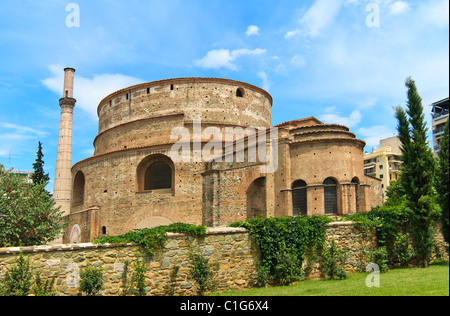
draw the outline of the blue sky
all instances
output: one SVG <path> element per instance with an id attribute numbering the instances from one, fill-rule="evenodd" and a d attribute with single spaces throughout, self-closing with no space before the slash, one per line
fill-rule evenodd
<path id="1" fill-rule="evenodd" d="M 89 0 L 70 1 L 58 0 L 0 0 L 0 164 L 19 170 L 31 170 L 36 157 L 38 140 L 43 143 L 45 167 L 52 180 L 48 188 L 52 190 L 57 147 L 60 111 L 58 101 L 62 94 L 63 67 L 76 67 L 74 96 L 77 100 L 74 117 L 73 164 L 92 155 L 97 128 L 96 108 L 100 100 L 111 92 L 138 83 L 177 77 L 218 77 L 239 80 L 264 88 L 274 97 L 273 124 L 314 115 L 326 123 L 346 124 L 359 138 L 367 142 L 366 150 L 371 151 L 382 138 L 393 136 L 397 132 L 392 106 L 405 105 L 406 97 L 405 79 L 410 75 L 416 81 L 427 114 L 428 126 L 431 127 L 430 104 L 449 96 L 449 0 L 312 0 L 308 1 L 224 0 Z M 75 21 L 71 2 L 79 8 L 79 26 L 70 27 Z"/>

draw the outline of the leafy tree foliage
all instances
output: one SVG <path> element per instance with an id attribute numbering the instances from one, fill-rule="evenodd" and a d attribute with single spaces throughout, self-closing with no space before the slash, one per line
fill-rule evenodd
<path id="1" fill-rule="evenodd" d="M 427 138 L 426 134 L 428 130 L 423 112 L 422 100 L 417 90 L 415 82 L 410 78 L 406 79 L 407 94 L 408 98 L 406 111 L 400 107 L 396 107 L 396 117 L 398 121 L 398 127 L 399 137 L 402 144 L 401 148 L 403 165 L 403 171 L 400 182 L 406 197 L 406 205 L 411 210 L 409 217 L 412 226 L 413 234 L 414 246 L 420 261 L 424 267 L 428 266 L 428 261 L 432 254 L 433 244 L 433 235 L 434 217 L 432 204 L 434 192 L 433 186 L 435 177 L 434 172 L 435 161 L 432 152 L 428 146 Z"/>
<path id="2" fill-rule="evenodd" d="M 65 226 L 63 223 L 63 215 L 59 208 L 55 208 L 55 201 L 49 197 L 47 192 L 44 190 L 45 184 L 40 184 L 27 186 L 22 178 L 9 172 L 0 172 L 0 247 L 13 246 L 22 246 L 41 245 L 53 241 L 62 231 Z"/>
<path id="3" fill-rule="evenodd" d="M 450 120 L 448 120 L 445 127 L 444 136 L 440 143 L 441 148 L 439 153 L 440 163 L 440 169 L 438 179 L 438 184 L 437 189 L 439 193 L 440 199 L 440 204 L 442 209 L 442 213 L 441 217 L 443 234 L 446 242 L 449 243 L 449 128 Z"/>
<path id="4" fill-rule="evenodd" d="M 38 144 L 38 148 L 36 161 L 33 165 L 34 172 L 31 178 L 33 182 L 33 184 L 48 184 L 49 180 L 50 180 L 49 175 L 44 173 L 44 168 L 43 170 L 44 163 L 43 159 L 44 155 L 42 152 L 42 145 L 40 141 Z"/>

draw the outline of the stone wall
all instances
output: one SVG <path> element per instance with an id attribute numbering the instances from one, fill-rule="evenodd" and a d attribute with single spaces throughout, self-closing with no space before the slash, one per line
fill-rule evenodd
<path id="1" fill-rule="evenodd" d="M 259 252 L 251 237 L 245 229 L 237 228 L 209 228 L 206 237 L 200 239 L 178 234 L 169 234 L 164 249 L 156 253 L 152 260 L 147 257 L 139 246 L 130 244 L 121 246 L 113 245 L 73 244 L 0 249 L 0 280 L 4 275 L 9 264 L 13 262 L 20 252 L 30 257 L 35 272 L 40 271 L 43 278 L 56 277 L 55 288 L 59 295 L 78 295 L 79 272 L 88 262 L 104 269 L 104 278 L 105 286 L 102 294 L 112 296 L 120 295 L 121 287 L 121 278 L 125 261 L 145 260 L 147 269 L 146 275 L 148 290 L 148 295 L 157 296 L 167 295 L 170 282 L 170 277 L 175 266 L 180 266 L 175 288 L 175 295 L 193 295 L 197 293 L 195 281 L 189 276 L 192 267 L 192 263 L 188 255 L 190 248 L 198 251 L 209 258 L 209 263 L 213 265 L 216 271 L 215 282 L 217 291 L 248 288 L 255 284 L 256 276 L 255 261 L 259 259 Z M 360 263 L 359 255 L 361 247 L 371 247 L 375 245 L 375 238 L 364 233 L 355 228 L 351 222 L 341 222 L 328 225 L 328 238 L 336 240 L 340 246 L 348 249 L 350 255 L 346 269 L 351 272 L 359 269 Z"/>

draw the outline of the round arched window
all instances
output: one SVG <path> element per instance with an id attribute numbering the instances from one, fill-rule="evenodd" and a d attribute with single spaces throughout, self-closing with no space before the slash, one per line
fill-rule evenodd
<path id="1" fill-rule="evenodd" d="M 145 179 L 144 190 L 146 191 L 150 190 L 167 189 L 172 189 L 172 170 L 170 166 L 166 163 L 161 161 L 158 161 L 151 164 L 147 169 L 145 173 Z"/>
<path id="2" fill-rule="evenodd" d="M 292 190 L 293 194 L 292 193 L 293 209 L 293 215 L 296 216 L 307 216 L 307 186 L 306 182 L 302 180 L 297 180 L 299 181 L 294 182 L 292 186 Z"/>
<path id="3" fill-rule="evenodd" d="M 325 211 L 325 215 L 336 215 L 338 214 L 337 205 L 337 183 L 334 179 L 330 178 L 327 178 L 324 182 L 324 191 Z"/>
<path id="4" fill-rule="evenodd" d="M 85 178 L 83 172 L 79 171 L 78 171 L 75 176 L 73 183 L 72 196 L 72 206 L 76 206 L 84 204 L 85 188 Z"/>

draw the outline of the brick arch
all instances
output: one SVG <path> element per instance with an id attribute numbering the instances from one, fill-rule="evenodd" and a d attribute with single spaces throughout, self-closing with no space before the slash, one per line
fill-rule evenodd
<path id="1" fill-rule="evenodd" d="M 255 166 L 246 172 L 242 178 L 241 182 L 240 183 L 236 189 L 236 194 L 240 196 L 245 197 L 248 189 L 253 182 L 259 178 L 265 177 L 268 175 L 260 172 L 261 170 L 260 166 Z"/>
<path id="2" fill-rule="evenodd" d="M 72 206 L 77 206 L 82 205 L 84 204 L 85 194 L 85 190 L 86 182 L 84 173 L 80 170 L 75 175 L 72 186 L 72 193 L 71 202 Z"/>
<path id="3" fill-rule="evenodd" d="M 170 169 L 171 185 L 171 189 L 174 190 L 174 183 L 175 169 L 173 161 L 167 156 L 162 154 L 154 154 L 146 157 L 140 162 L 136 170 L 137 190 L 138 192 L 142 192 L 146 191 L 146 178 L 147 172 L 149 168 L 152 164 L 159 163 L 164 163 Z"/>

